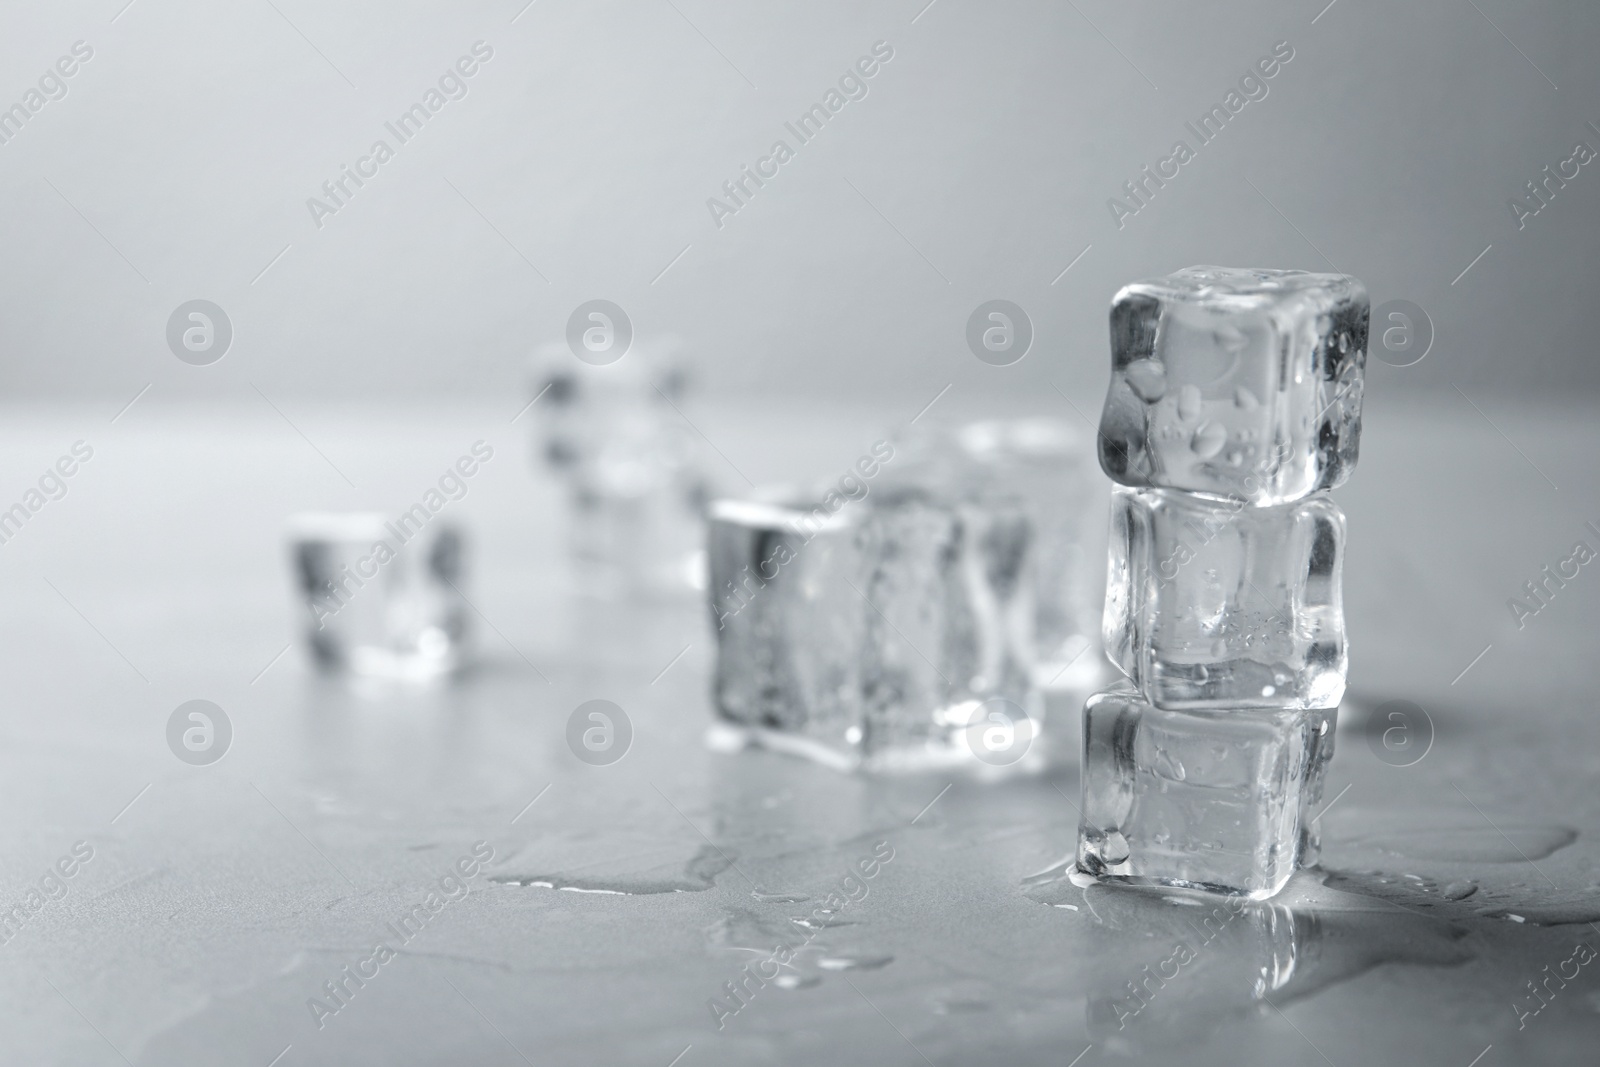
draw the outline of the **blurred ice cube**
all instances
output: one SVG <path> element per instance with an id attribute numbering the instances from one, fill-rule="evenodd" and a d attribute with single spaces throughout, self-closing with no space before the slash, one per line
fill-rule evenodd
<path id="1" fill-rule="evenodd" d="M 777 494 L 777 502 L 723 500 L 711 504 L 708 530 L 709 600 L 718 649 L 714 697 L 721 717 L 750 731 L 750 739 L 846 768 L 859 760 L 862 737 L 861 658 L 866 632 L 866 612 L 858 591 L 866 570 L 859 538 L 863 510 L 846 508 L 837 513 L 792 494 Z"/>
<path id="2" fill-rule="evenodd" d="M 746 730 L 748 739 L 839 765 L 898 770 L 981 760 L 1002 767 L 1021 759 L 1038 730 L 1038 708 L 1025 655 L 1032 642 L 1031 528 L 1019 508 L 984 510 L 915 490 L 885 485 L 860 498 L 791 495 L 753 501 L 720 501 L 712 504 L 708 543 L 711 611 L 718 642 L 716 697 L 719 715 Z M 1008 739 L 998 747 L 975 751 L 972 737 Z"/>
<path id="3" fill-rule="evenodd" d="M 620 361 L 596 366 L 577 359 L 564 343 L 542 347 L 533 359 L 533 399 L 527 416 L 535 428 L 535 450 L 541 463 L 563 483 L 567 500 L 568 541 L 581 592 L 607 596 L 688 588 L 702 535 L 700 525 L 711 490 L 700 456 L 701 442 L 680 409 L 689 385 L 688 364 L 678 344 L 670 341 L 634 344 Z"/>
<path id="4" fill-rule="evenodd" d="M 459 589 L 463 576 L 464 539 L 458 528 L 441 520 L 422 524 L 409 515 L 391 521 L 376 513 L 319 513 L 294 516 L 288 526 L 293 576 L 304 613 L 304 635 L 314 661 L 324 669 L 378 677 L 422 679 L 449 673 L 462 665 L 467 634 L 467 605 Z"/>
<path id="5" fill-rule="evenodd" d="M 1086 435 L 1064 421 L 1046 418 L 984 420 L 953 428 L 934 425 L 903 435 L 890 483 L 923 490 L 990 514 L 1019 511 L 1031 529 L 1029 595 L 1034 614 L 1030 644 L 1025 653 L 1038 686 L 1086 690 L 1099 680 L 1103 668 L 1094 652 L 1099 640 L 1106 513 L 1105 485 L 1091 463 L 1093 449 Z"/>

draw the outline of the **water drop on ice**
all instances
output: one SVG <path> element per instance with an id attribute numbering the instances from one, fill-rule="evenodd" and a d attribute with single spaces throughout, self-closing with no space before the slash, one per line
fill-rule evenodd
<path id="1" fill-rule="evenodd" d="M 1203 459 L 1214 458 L 1224 447 L 1227 437 L 1226 430 L 1219 424 L 1209 421 L 1201 424 L 1195 431 L 1190 442 L 1191 450 Z"/>
<path id="2" fill-rule="evenodd" d="M 1152 359 L 1142 359 L 1130 363 L 1124 372 L 1128 384 L 1139 398 L 1147 403 L 1154 403 L 1164 396 L 1167 388 L 1165 367 L 1160 361 Z"/>

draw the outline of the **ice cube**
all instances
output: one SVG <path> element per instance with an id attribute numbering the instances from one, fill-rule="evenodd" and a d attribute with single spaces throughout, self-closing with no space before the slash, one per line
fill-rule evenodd
<path id="1" fill-rule="evenodd" d="M 1033 554 L 1034 642 L 1033 668 L 1036 681 L 1043 686 L 1093 685 L 1099 670 L 1098 657 L 1089 654 L 1097 635 L 1104 576 L 1100 561 L 1106 512 L 1104 484 L 1090 472 L 1088 435 L 1057 419 L 1031 418 L 977 422 L 962 427 L 957 438 L 963 451 L 972 459 L 981 500 L 1013 499 L 1019 503 L 1032 525 Z"/>
<path id="2" fill-rule="evenodd" d="M 373 676 L 414 679 L 433 677 L 457 669 L 463 661 L 468 607 L 459 587 L 462 580 L 464 543 L 458 527 L 438 521 L 423 525 L 410 512 L 391 521 L 376 513 L 303 514 L 290 520 L 288 532 L 296 587 L 306 614 L 304 634 L 313 658 L 323 668 Z"/>
<path id="3" fill-rule="evenodd" d="M 1278 891 L 1298 866 L 1315 859 L 1309 824 L 1332 750 L 1337 709 L 1197 711 L 1158 708 L 1146 702 L 1129 682 L 1120 683 L 1089 698 L 1083 713 L 1082 798 L 1077 864 L 1080 871 L 1101 881 L 1194 888 L 1265 899 Z"/>
<path id="4" fill-rule="evenodd" d="M 711 491 L 700 440 L 681 412 L 689 379 L 688 365 L 677 346 L 669 341 L 653 345 L 637 344 L 615 364 L 591 365 L 576 359 L 565 344 L 547 346 L 536 353 L 528 420 L 535 428 L 536 452 L 566 487 L 568 538 L 577 588 L 580 594 L 615 597 L 684 589 L 701 537 L 700 519 Z"/>
<path id="5" fill-rule="evenodd" d="M 900 768 L 962 761 L 974 755 L 1002 766 L 1022 757 L 1039 729 L 1027 654 L 1032 645 L 1033 608 L 1031 562 L 1032 528 L 1025 511 L 1015 504 L 980 506 L 954 504 L 929 491 L 885 486 L 872 497 L 871 517 L 861 534 L 868 567 L 861 593 L 867 603 L 865 652 L 862 669 L 865 754 L 878 766 Z M 1000 748 L 983 748 L 987 721 L 1001 721 L 1008 731 Z"/>
<path id="6" fill-rule="evenodd" d="M 966 507 L 923 491 L 885 485 L 856 500 L 833 495 L 834 509 L 805 497 L 778 495 L 763 501 L 718 501 L 711 506 L 708 545 L 711 613 L 718 644 L 715 692 L 719 715 L 742 730 L 745 740 L 843 766 L 898 770 L 974 760 L 1004 767 L 1024 757 L 1038 731 L 1038 715 L 1025 651 L 1031 644 L 1032 610 L 1030 571 L 1031 528 L 1020 510 Z"/>
<path id="7" fill-rule="evenodd" d="M 1347 662 L 1341 590 L 1345 522 L 1342 512 L 1325 493 L 1277 507 L 1247 507 L 1243 503 L 1165 490 L 1114 488 L 1102 640 L 1108 657 L 1154 705 L 1179 708 L 1335 708 L 1344 694 Z"/>
<path id="8" fill-rule="evenodd" d="M 966 506 L 993 511 L 1021 510 L 1032 527 L 1031 595 L 1034 611 L 1032 648 L 1027 651 L 1037 685 L 1088 690 L 1099 681 L 1100 663 L 1089 651 L 1097 639 L 1104 572 L 1101 562 L 1106 510 L 1104 484 L 1091 470 L 1088 435 L 1059 420 L 1045 418 L 991 419 L 958 426 L 920 426 L 898 439 L 894 468 L 884 474 L 885 483 L 930 492 Z"/>
<path id="9" fill-rule="evenodd" d="M 1347 275 L 1200 266 L 1122 287 L 1111 307 L 1112 378 L 1102 416 L 1098 446 L 1101 466 L 1109 477 L 1125 485 L 1170 488 L 1241 499 L 1253 505 L 1279 505 L 1343 483 L 1357 462 L 1369 314 L 1368 298 L 1361 282 Z"/>
<path id="10" fill-rule="evenodd" d="M 752 740 L 842 766 L 853 766 L 860 758 L 862 736 L 861 657 L 866 634 L 866 607 L 858 591 L 864 582 L 865 563 L 858 537 L 865 507 L 854 501 L 835 511 L 822 504 L 809 505 L 779 494 L 779 502 L 720 500 L 710 505 L 708 537 L 709 599 L 718 650 L 714 687 L 715 704 L 722 718 L 748 731 Z"/>

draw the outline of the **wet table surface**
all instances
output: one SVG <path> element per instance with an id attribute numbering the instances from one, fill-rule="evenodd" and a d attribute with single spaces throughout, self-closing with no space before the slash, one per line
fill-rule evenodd
<path id="1" fill-rule="evenodd" d="M 1078 695 L 1050 700 L 1048 770 L 995 783 L 952 773 L 866 780 L 773 754 L 708 751 L 711 629 L 693 593 L 587 597 L 565 560 L 560 495 L 529 463 L 528 426 L 497 407 L 369 412 L 312 408 L 169 409 L 150 399 L 111 422 L 119 404 L 8 412 L 0 427 L 6 506 L 81 439 L 93 454 L 0 550 L 3 593 L 0 897 L 15 908 L 0 955 L 0 1061 L 35 1064 L 709 1064 L 1206 1063 L 1490 1065 L 1591 1060 L 1600 1027 L 1600 825 L 1600 731 L 1595 714 L 1600 577 L 1587 565 L 1520 621 L 1505 603 L 1600 527 L 1595 411 L 1552 403 L 1514 407 L 1372 403 L 1357 476 L 1338 495 L 1350 517 L 1346 588 L 1353 671 L 1327 790 L 1323 861 L 1270 904 L 1219 910 L 1140 892 L 1023 886 L 1073 848 Z M 407 506 L 478 439 L 496 450 L 451 510 L 472 532 L 479 663 L 452 684 L 411 687 L 320 679 L 294 646 L 281 523 L 294 510 Z M 697 427 L 754 481 L 842 470 L 875 439 L 886 409 L 847 411 L 753 402 L 691 408 Z M 633 722 L 632 749 L 612 766 L 585 766 L 566 746 L 567 716 L 592 697 L 616 701 Z M 219 763 L 189 767 L 167 750 L 166 721 L 178 704 L 199 697 L 226 709 L 234 737 Z M 1432 720 L 1415 761 L 1380 758 L 1372 712 L 1395 698 L 1415 701 Z M 782 942 L 802 947 L 777 979 L 726 989 Z M 832 924 L 811 920 L 835 893 Z"/>

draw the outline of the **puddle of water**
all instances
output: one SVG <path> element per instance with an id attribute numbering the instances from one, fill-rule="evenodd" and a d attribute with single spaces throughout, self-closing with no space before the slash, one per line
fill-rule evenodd
<path id="1" fill-rule="evenodd" d="M 871 956 L 832 955 L 823 957 L 816 962 L 819 968 L 830 971 L 857 970 L 877 970 L 893 962 L 894 957 L 890 955 Z"/>
<path id="2" fill-rule="evenodd" d="M 1571 844 L 1579 834 L 1572 828 L 1556 825 L 1517 825 L 1501 823 L 1497 830 L 1487 825 L 1469 828 L 1453 827 L 1417 828 L 1355 838 L 1342 843 L 1348 846 L 1363 847 L 1410 859 L 1471 863 L 1503 863 L 1536 862 Z"/>
<path id="3" fill-rule="evenodd" d="M 718 876 L 731 867 L 733 861 L 725 852 L 706 845 L 685 863 L 679 875 L 624 874 L 611 876 L 595 876 L 562 873 L 548 874 L 509 874 L 491 875 L 489 880 L 502 885 L 550 889 L 578 893 L 632 896 L 705 891 L 713 887 Z"/>

